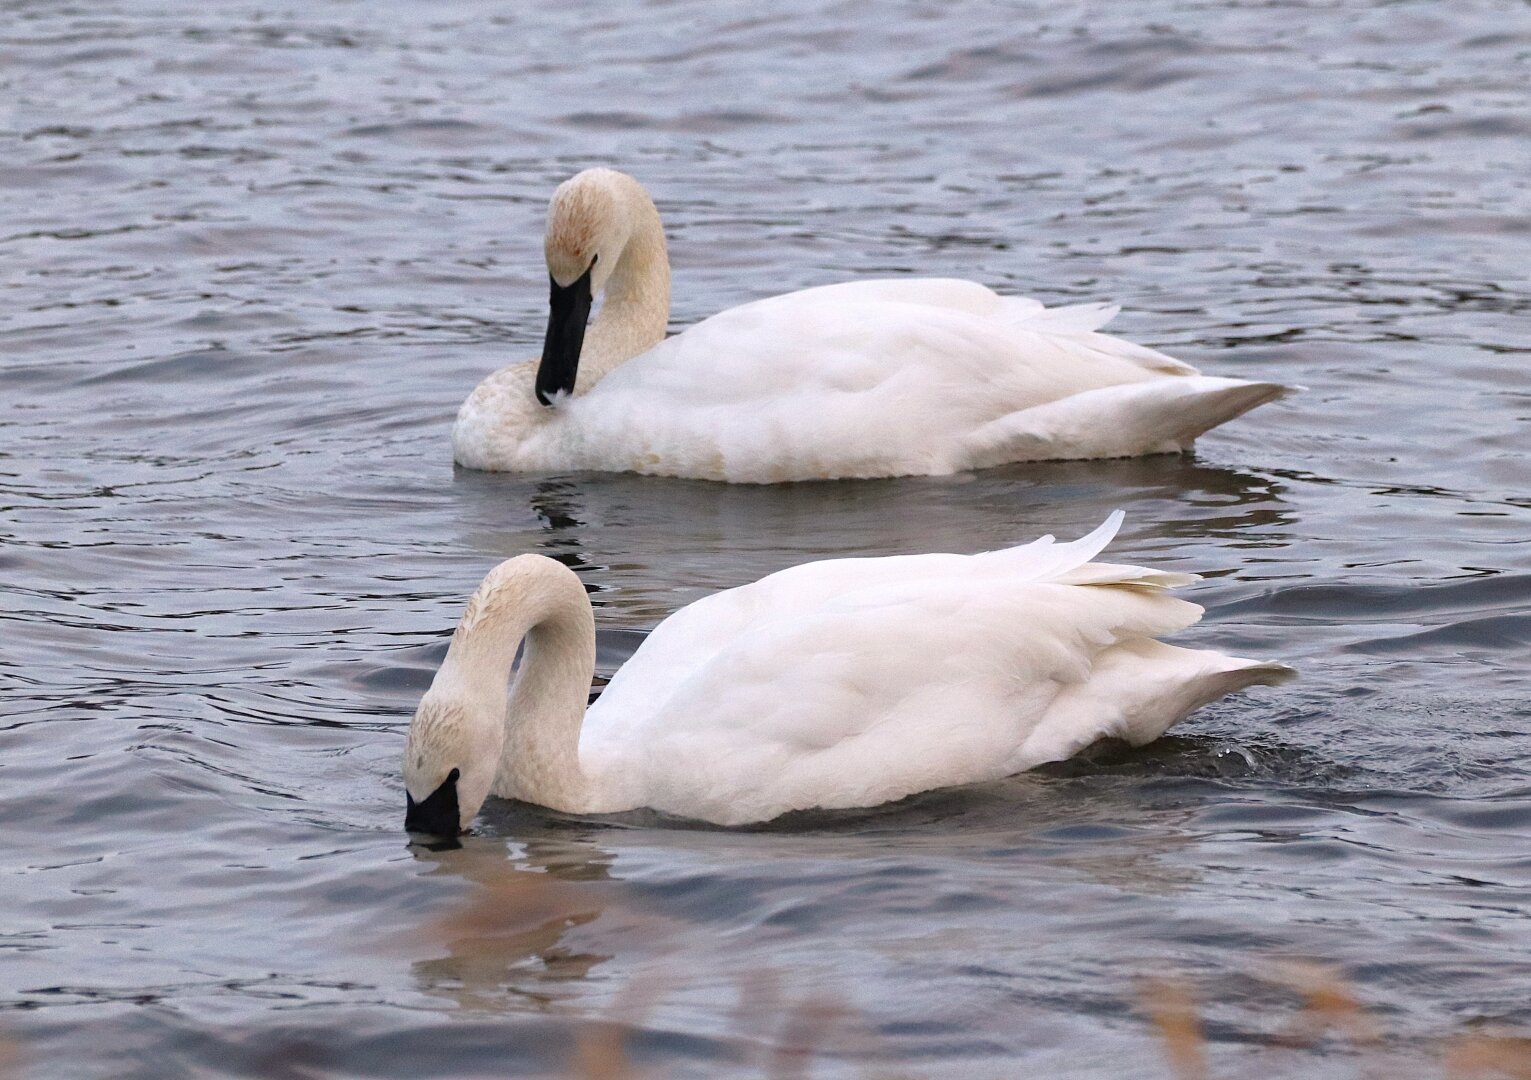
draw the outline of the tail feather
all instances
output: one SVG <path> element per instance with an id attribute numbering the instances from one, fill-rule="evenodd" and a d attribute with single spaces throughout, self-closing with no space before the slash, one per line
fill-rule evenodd
<path id="1" fill-rule="evenodd" d="M 1147 370 L 1179 376 L 1193 376 L 1201 373 L 1195 367 L 1158 351 L 1099 331 L 1120 313 L 1120 305 L 1106 303 L 1085 303 L 1046 308 L 1030 298 L 1000 297 L 999 319 L 1023 331 L 1066 337 L 1094 353 L 1116 360 L 1127 360 Z"/>
<path id="2" fill-rule="evenodd" d="M 985 558 L 1016 564 L 1018 575 L 1011 580 L 1053 581 L 1065 579 L 1068 575 L 1076 573 L 1109 545 L 1119 531 L 1125 516 L 1122 510 L 1118 509 L 1111 512 L 1103 523 L 1086 535 L 1074 541 L 1058 543 L 1053 535 L 1047 534 L 1025 545 L 986 553 Z"/>
<path id="3" fill-rule="evenodd" d="M 1119 305 L 1104 303 L 1086 303 L 1053 307 L 1044 307 L 1034 301 L 1026 300 L 1024 305 L 1015 302 L 1018 298 L 1004 297 L 1005 306 L 1001 308 L 1000 316 L 1004 321 L 1036 331 L 1063 334 L 1084 334 L 1098 330 L 1112 320 L 1121 310 Z"/>
<path id="4" fill-rule="evenodd" d="M 1097 657 L 1088 680 L 1066 687 L 1057 697 L 1041 723 L 1026 739 L 1013 763 L 1021 770 L 1044 762 L 1062 760 L 1104 738 L 1118 738 L 1136 746 L 1150 743 L 1193 710 L 1251 685 L 1276 685 L 1295 677 L 1296 672 L 1285 664 L 1227 656 L 1213 651 L 1188 649 L 1141 637 L 1110 648 Z"/>
<path id="5" fill-rule="evenodd" d="M 1019 461 L 1122 457 L 1187 451 L 1199 435 L 1260 405 L 1282 397 L 1293 389 L 1279 384 L 1197 375 L 1119 384 L 1085 392 L 1003 416 L 978 429 L 967 439 L 968 468 L 982 468 Z"/>
<path id="6" fill-rule="evenodd" d="M 1176 588 L 1192 584 L 1202 579 L 1198 574 L 1160 570 L 1136 566 L 1105 563 L 1090 563 L 1070 571 L 1056 579 L 1059 584 L 1116 586 L 1163 590 Z"/>

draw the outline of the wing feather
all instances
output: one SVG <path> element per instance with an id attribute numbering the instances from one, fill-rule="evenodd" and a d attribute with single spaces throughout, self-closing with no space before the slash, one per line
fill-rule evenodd
<path id="1" fill-rule="evenodd" d="M 1104 388 L 1195 371 L 1156 352 L 1093 331 L 1110 312 L 1096 305 L 1047 310 L 961 281 L 854 282 L 791 293 L 726 310 L 632 358 L 565 406 L 570 424 L 593 461 L 630 460 L 635 471 L 651 471 L 645 462 L 691 461 L 691 472 L 727 480 L 763 482 L 824 476 L 885 475 L 890 472 L 942 472 L 966 467 L 971 433 L 1008 415 Z"/>
<path id="2" fill-rule="evenodd" d="M 761 820 L 795 808 L 864 805 L 935 787 L 995 778 L 1029 766 L 1022 748 L 1070 688 L 1087 684 L 1103 655 L 1194 623 L 1202 609 L 1163 590 L 1174 575 L 1088 563 L 1120 523 L 1115 514 L 1100 530 L 1068 545 L 1047 541 L 983 555 L 835 561 L 795 568 L 700 602 L 664 622 L 613 681 L 588 718 L 581 754 L 599 762 L 605 747 L 619 751 L 637 802 L 722 822 Z"/>

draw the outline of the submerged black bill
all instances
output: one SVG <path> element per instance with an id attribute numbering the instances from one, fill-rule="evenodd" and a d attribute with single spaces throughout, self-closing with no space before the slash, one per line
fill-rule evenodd
<path id="1" fill-rule="evenodd" d="M 592 302 L 591 277 L 593 262 L 583 275 L 566 287 L 551 279 L 550 314 L 542 356 L 535 382 L 536 398 L 544 405 L 550 405 L 555 394 L 561 393 L 572 394 L 575 386 L 581 349 Z"/>
<path id="2" fill-rule="evenodd" d="M 456 837 L 461 831 L 457 787 L 460 771 L 454 767 L 438 788 L 418 803 L 406 792 L 407 807 L 405 825 L 406 831 L 444 837 Z"/>

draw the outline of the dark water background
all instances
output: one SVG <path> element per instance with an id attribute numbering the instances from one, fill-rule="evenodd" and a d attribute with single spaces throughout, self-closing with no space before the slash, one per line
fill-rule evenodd
<path id="1" fill-rule="evenodd" d="M 1331 960 L 1395 1035 L 1386 1053 L 1422 1075 L 1442 1038 L 1477 1022 L 1531 1025 L 1531 317 L 1531 8 L 1520 2 L 771 3 L 36 2 L 0 4 L 0 1033 L 19 1044 L 25 1077 L 556 1075 L 588 1020 L 633 1018 L 635 1055 L 665 1076 L 759 1075 L 754 1049 L 803 1039 L 770 1000 L 836 1002 L 816 1076 L 1164 1076 L 1136 984 L 1164 972 L 1196 979 L 1224 1074 L 1353 1076 L 1339 1043 L 1299 1052 L 1274 1044 L 1295 1006 L 1265 975 L 1283 957 Z M 1077 536 L 1119 505 L 1130 512 L 1117 557 L 1209 575 L 1192 593 L 1209 616 L 1183 639 L 1296 663 L 1301 682 L 1219 702 L 1160 745 L 874 812 L 748 833 L 575 821 L 501 804 L 458 853 L 406 849 L 398 761 L 406 722 L 469 591 L 498 558 L 532 549 L 570 560 L 594 592 L 607 674 L 651 625 L 692 598 L 810 557 L 987 548 L 1050 531 Z M 555 183 L 595 163 L 625 167 L 648 183 L 665 215 L 675 264 L 675 326 L 767 293 L 867 274 L 958 274 L 1050 302 L 1115 300 L 1126 308 L 1113 329 L 1220 373 L 1280 379 L 1312 388 L 1206 437 L 1194 458 L 1013 467 L 972 477 L 764 489 L 593 475 L 523 478 L 453 473 L 447 437 L 455 407 L 480 376 L 539 347 L 546 292 L 539 230 Z M 438 922 L 485 888 L 533 912 L 514 934 Z"/>

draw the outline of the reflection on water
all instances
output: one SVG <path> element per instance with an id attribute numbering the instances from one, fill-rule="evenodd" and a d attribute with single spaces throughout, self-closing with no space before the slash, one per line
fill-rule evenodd
<path id="1" fill-rule="evenodd" d="M 1251 471 L 1210 465 L 1191 457 L 1169 455 L 1128 461 L 1047 463 L 961 476 L 850 483 L 835 482 L 753 487 L 661 478 L 580 474 L 551 480 L 457 470 L 454 484 L 472 495 L 458 504 L 460 539 L 467 548 L 488 546 L 496 559 L 535 549 L 583 572 L 597 608 L 608 601 L 602 594 L 618 587 L 624 611 L 654 623 L 701 594 L 746 583 L 773 571 L 811 559 L 940 551 L 972 552 L 1027 542 L 1048 531 L 1068 540 L 1089 532 L 1117 507 L 1129 508 L 1129 521 L 1112 553 L 1130 542 L 1144 559 L 1182 556 L 1185 541 L 1229 540 L 1231 549 L 1283 545 L 1282 531 L 1294 524 L 1292 508 L 1283 506 L 1281 481 Z M 665 591 L 647 604 L 622 578 L 633 574 L 649 580 L 663 566 L 667 577 L 653 583 Z M 542 528 L 536 533 L 518 526 L 525 506 Z"/>
<path id="2" fill-rule="evenodd" d="M 421 933 L 424 939 L 438 939 L 448 956 L 413 962 L 418 987 L 427 994 L 449 996 L 461 1009 L 495 1011 L 505 1008 L 507 995 L 517 997 L 519 1007 L 545 1008 L 559 1000 L 558 984 L 585 979 L 596 966 L 612 958 L 588 941 L 577 947 L 564 944 L 569 931 L 601 921 L 601 936 L 611 935 L 613 919 L 623 921 L 623 933 L 633 932 L 634 919 L 620 917 L 621 898 L 609 889 L 599 890 L 581 882 L 606 881 L 613 856 L 590 846 L 579 852 L 570 842 L 527 843 L 520 858 L 506 859 L 503 849 L 469 844 L 457 850 L 420 856 L 433 865 L 430 874 L 464 878 L 476 886 L 466 905 L 438 919 Z"/>
<path id="3" fill-rule="evenodd" d="M 775 5 L 685 1 L 641 9 L 376 3 L 302 9 L 115 0 L 101 5 L 11 5 L 0 36 L 8 112 L 0 117 L 0 243 L 9 273 L 0 314 L 0 817 L 7 841 L 0 923 L 0 1037 L 22 1044 L 23 1075 L 122 1076 L 562 1076 L 591 1021 L 630 1027 L 626 1051 L 658 1076 L 757 1075 L 810 1059 L 819 1075 L 1114 1075 L 1153 1050 L 1137 980 L 1182 970 L 1198 976 L 1214 1074 L 1353 1075 L 1343 1055 L 1275 1046 L 1298 999 L 1259 976 L 1269 955 L 1329 958 L 1417 1060 L 1465 1021 L 1530 1025 L 1531 787 L 1527 662 L 1531 508 L 1525 489 L 1525 141 L 1531 94 L 1518 2 L 1365 3 L 1296 10 L 1238 3 Z M 1298 683 L 1214 704 L 1154 748 L 1111 748 L 1004 783 L 742 831 L 699 828 L 640 814 L 587 822 L 497 801 L 456 852 L 412 850 L 401 831 L 403 730 L 470 592 L 498 559 L 537 550 L 575 567 L 598 609 L 598 688 L 659 620 L 689 600 L 810 558 L 1003 547 L 1044 533 L 1079 537 L 1119 506 L 1129 514 L 1111 557 L 1205 575 L 1187 594 L 1208 611 L 1183 641 L 1296 664 Z M 867 275 L 960 275 L 1049 301 L 1121 302 L 1114 330 L 1208 369 L 1311 387 L 1205 437 L 1195 456 L 1018 466 L 962 477 L 760 488 L 617 476 L 495 477 L 452 469 L 447 435 L 458 403 L 486 373 L 539 348 L 547 303 L 540 234 L 551 187 L 592 163 L 630 168 L 658 197 L 675 258 L 675 328 L 765 293 Z"/>

